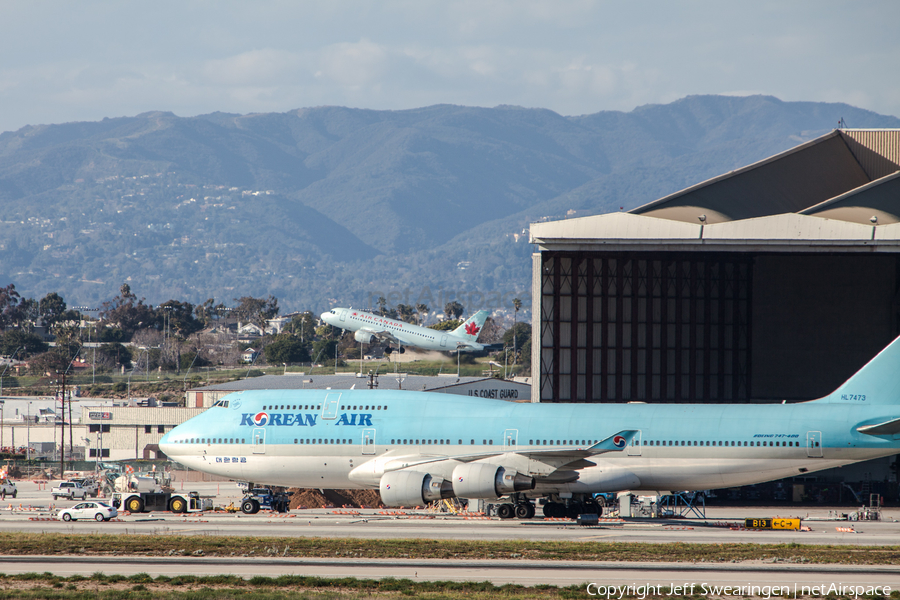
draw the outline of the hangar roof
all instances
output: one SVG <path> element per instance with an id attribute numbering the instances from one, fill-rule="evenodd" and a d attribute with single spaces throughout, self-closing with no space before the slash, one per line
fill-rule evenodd
<path id="1" fill-rule="evenodd" d="M 355 386 L 355 389 L 367 389 L 367 377 L 358 377 L 353 373 L 347 374 L 298 375 L 294 374 L 284 375 L 268 375 L 195 388 L 190 391 L 223 391 L 227 392 L 236 391 L 278 389 L 297 390 L 323 390 L 328 389 L 345 390 Z M 403 383 L 397 381 L 399 375 L 392 373 L 384 373 L 378 376 L 378 390 L 396 390 L 431 391 L 463 384 L 481 383 L 494 385 L 500 382 L 512 385 L 524 385 L 519 382 L 505 381 L 487 377 L 426 376 L 401 374 Z"/>
<path id="2" fill-rule="evenodd" d="M 531 242 L 552 249 L 596 249 L 599 244 L 611 250 L 618 248 L 716 250 L 746 251 L 757 250 L 808 250 L 810 246 L 832 249 L 900 252 L 900 219 L 900 130 L 837 130 L 764 160 L 698 184 L 627 212 L 531 224 Z"/>

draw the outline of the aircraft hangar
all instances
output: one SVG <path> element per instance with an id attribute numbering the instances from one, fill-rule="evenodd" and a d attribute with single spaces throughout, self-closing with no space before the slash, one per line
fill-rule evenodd
<path id="1" fill-rule="evenodd" d="M 529 238 L 538 247 L 533 255 L 533 402 L 611 402 L 728 403 L 802 401 L 827 395 L 900 333 L 900 130 L 841 130 L 836 130 L 767 159 L 711 179 L 630 211 L 532 224 Z"/>

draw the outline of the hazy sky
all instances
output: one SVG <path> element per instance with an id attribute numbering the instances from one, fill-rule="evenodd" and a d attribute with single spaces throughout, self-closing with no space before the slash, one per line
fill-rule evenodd
<path id="1" fill-rule="evenodd" d="M 881 113 L 900 116 L 900 1 L 752 0 L 599 2 L 586 0 L 368 1 L 157 1 L 153 2 L 0 0 L 0 132 L 27 125 L 98 119 L 164 109 L 185 117 L 215 111 L 244 113 L 282 111 L 324 104 L 380 109 L 402 109 L 441 103 L 487 106 L 506 104 L 548 108 L 567 115 L 630 109 L 647 103 L 666 103 L 690 94 L 772 94 L 784 100 L 845 102 Z"/>

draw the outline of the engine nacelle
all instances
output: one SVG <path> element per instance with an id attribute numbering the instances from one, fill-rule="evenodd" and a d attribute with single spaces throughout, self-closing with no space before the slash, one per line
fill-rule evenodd
<path id="1" fill-rule="evenodd" d="M 382 501 L 386 506 L 416 506 L 453 496 L 453 486 L 441 477 L 422 472 L 410 471 L 393 471 L 384 474 L 380 480 L 379 490 Z"/>
<path id="2" fill-rule="evenodd" d="M 512 493 L 535 489 L 535 478 L 521 474 L 515 470 L 494 464 L 478 463 L 459 464 L 454 470 L 452 477 L 452 486 L 455 495 L 462 498 L 497 498 Z"/>
<path id="3" fill-rule="evenodd" d="M 375 336 L 369 333 L 360 330 L 354 331 L 354 338 L 357 342 L 366 343 L 366 344 L 371 343 Z"/>

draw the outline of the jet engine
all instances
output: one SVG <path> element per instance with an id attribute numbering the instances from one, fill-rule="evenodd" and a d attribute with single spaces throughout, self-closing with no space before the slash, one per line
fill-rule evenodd
<path id="1" fill-rule="evenodd" d="M 452 472 L 452 485 L 454 494 L 459 497 L 466 498 L 497 498 L 512 493 L 535 489 L 535 478 L 521 474 L 515 470 L 494 464 L 478 463 L 459 464 Z"/>
<path id="2" fill-rule="evenodd" d="M 393 471 L 384 474 L 380 480 L 380 495 L 383 503 L 387 506 L 416 506 L 453 496 L 453 488 L 449 481 L 437 476 L 422 472 L 408 471 Z"/>
<path id="3" fill-rule="evenodd" d="M 360 330 L 357 330 L 354 334 L 354 338 L 357 342 L 366 343 L 366 344 L 370 343 L 375 336 L 371 334 Z"/>

